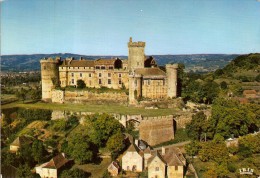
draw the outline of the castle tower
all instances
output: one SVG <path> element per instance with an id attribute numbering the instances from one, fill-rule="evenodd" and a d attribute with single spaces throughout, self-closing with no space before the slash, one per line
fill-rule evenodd
<path id="1" fill-rule="evenodd" d="M 177 97 L 177 74 L 178 64 L 166 64 L 166 68 L 167 84 L 167 96 L 170 98 Z"/>
<path id="2" fill-rule="evenodd" d="M 144 55 L 145 42 L 132 42 L 132 37 L 130 37 L 130 39 L 128 43 L 128 49 L 129 53 L 128 54 L 128 65 L 129 71 L 132 71 L 137 68 L 144 68 L 145 54 Z"/>
<path id="3" fill-rule="evenodd" d="M 129 77 L 129 104 L 133 105 L 137 104 L 137 102 L 138 98 L 142 97 L 142 84 L 141 75 L 134 74 L 130 74 Z"/>
<path id="4" fill-rule="evenodd" d="M 49 59 L 44 59 L 40 60 L 41 66 L 41 72 L 42 90 L 42 100 L 47 101 L 51 101 L 52 95 L 51 91 L 55 88 L 56 85 L 59 85 L 59 69 L 58 69 L 60 61 L 60 58 L 53 59 L 51 58 L 47 58 Z"/>

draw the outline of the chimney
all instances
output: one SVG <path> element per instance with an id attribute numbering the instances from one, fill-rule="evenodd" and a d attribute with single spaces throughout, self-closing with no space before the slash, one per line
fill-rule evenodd
<path id="1" fill-rule="evenodd" d="M 162 147 L 162 155 L 165 155 L 165 147 Z"/>
<path id="2" fill-rule="evenodd" d="M 135 139 L 135 144 L 138 148 L 139 144 L 139 140 L 137 139 Z"/>

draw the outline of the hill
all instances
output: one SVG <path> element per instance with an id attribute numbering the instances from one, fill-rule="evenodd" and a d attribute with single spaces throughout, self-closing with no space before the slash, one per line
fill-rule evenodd
<path id="1" fill-rule="evenodd" d="M 213 71 L 217 69 L 222 68 L 229 63 L 229 62 L 239 55 L 235 54 L 230 54 L 232 55 L 226 54 L 192 54 L 190 55 L 153 55 L 157 61 L 158 65 L 164 65 L 168 63 L 183 63 L 186 67 L 185 71 L 202 72 L 206 72 Z M 127 59 L 127 56 L 95 56 L 83 55 L 67 53 L 57 53 L 53 54 L 43 54 L 21 55 L 5 55 L 1 56 L 1 71 L 34 71 L 40 69 L 40 65 L 39 60 L 45 57 L 54 57 L 59 56 L 62 58 L 73 57 L 77 59 L 81 57 L 88 59 L 107 58 L 112 58 L 117 57 Z"/>

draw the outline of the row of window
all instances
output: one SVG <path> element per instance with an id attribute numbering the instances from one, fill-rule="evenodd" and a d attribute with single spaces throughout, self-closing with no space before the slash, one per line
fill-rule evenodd
<path id="1" fill-rule="evenodd" d="M 71 81 L 71 84 L 75 84 L 75 80 L 73 78 Z M 107 83 L 110 84 L 112 83 L 110 78 L 109 80 L 108 78 Z M 118 81 L 118 84 L 122 84 L 122 82 L 120 78 Z M 102 84 L 102 79 L 99 79 L 98 82 L 100 84 Z M 91 83 L 90 82 L 90 84 L 91 84 Z"/>
<path id="2" fill-rule="evenodd" d="M 82 68 L 87 69 L 93 69 L 93 67 L 68 67 L 70 69 L 78 69 Z M 61 69 L 65 69 L 64 68 L 66 69 L 67 67 L 61 67 Z"/>
<path id="3" fill-rule="evenodd" d="M 123 76 L 119 73 L 118 76 L 120 78 Z M 99 77 L 102 77 L 102 73 L 99 73 Z M 111 73 L 108 73 L 108 77 L 111 77 Z M 71 76 L 74 77 L 74 73 L 71 73 Z M 82 75 L 84 74 L 80 73 L 80 77 L 84 76 Z M 91 73 L 89 73 L 89 77 L 91 77 Z"/>
<path id="4" fill-rule="evenodd" d="M 155 167 L 155 171 L 159 171 L 159 167 Z M 178 166 L 175 166 L 175 170 L 178 170 Z"/>

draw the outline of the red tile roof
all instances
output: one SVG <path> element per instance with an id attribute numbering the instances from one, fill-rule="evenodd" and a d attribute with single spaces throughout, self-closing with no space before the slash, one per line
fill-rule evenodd
<path id="1" fill-rule="evenodd" d="M 49 168 L 58 169 L 67 163 L 69 160 L 65 158 L 65 156 L 61 153 L 59 154 L 50 160 L 44 167 L 45 168 Z"/>

